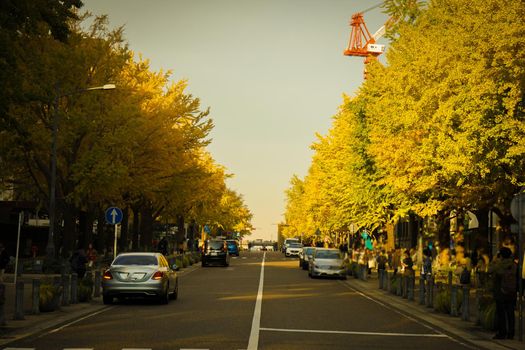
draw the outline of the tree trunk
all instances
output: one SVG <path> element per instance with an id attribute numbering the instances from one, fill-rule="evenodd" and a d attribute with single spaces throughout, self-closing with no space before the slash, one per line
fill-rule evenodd
<path id="1" fill-rule="evenodd" d="M 123 211 L 123 217 L 121 225 L 121 233 L 119 243 L 119 251 L 123 252 L 128 251 L 128 236 L 129 230 L 128 226 L 129 220 L 129 207 L 125 207 Z"/>
<path id="2" fill-rule="evenodd" d="M 439 246 L 441 250 L 446 248 L 450 248 L 450 210 L 442 210 L 437 213 L 437 218 L 436 218 L 438 238 Z"/>
<path id="3" fill-rule="evenodd" d="M 105 252 L 108 247 L 107 247 L 105 243 L 107 234 L 105 228 L 105 215 L 104 211 L 99 208 L 97 214 L 97 235 L 95 248 L 100 252 Z"/>
<path id="4" fill-rule="evenodd" d="M 138 250 L 140 241 L 139 239 L 140 235 L 140 223 L 139 208 L 135 206 L 131 208 L 133 213 L 132 235 L 132 249 L 134 250 Z"/>
<path id="5" fill-rule="evenodd" d="M 141 211 L 141 221 L 140 226 L 141 236 L 140 238 L 142 250 L 147 251 L 151 250 L 153 235 L 153 215 L 151 207 L 148 205 L 144 205 Z"/>
<path id="6" fill-rule="evenodd" d="M 78 243 L 78 234 L 76 224 L 77 213 L 76 209 L 73 205 L 65 204 L 63 212 L 64 225 L 63 244 L 61 257 L 68 258 L 77 247 Z"/>
<path id="7" fill-rule="evenodd" d="M 184 217 L 183 215 L 178 215 L 177 218 L 177 230 L 176 237 L 177 249 L 181 248 L 180 247 L 184 242 L 186 238 L 185 233 L 186 235 L 184 224 L 185 224 Z"/>

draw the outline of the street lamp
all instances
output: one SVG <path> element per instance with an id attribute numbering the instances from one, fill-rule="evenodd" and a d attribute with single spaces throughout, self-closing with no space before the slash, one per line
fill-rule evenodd
<path id="1" fill-rule="evenodd" d="M 56 177 L 57 155 L 57 139 L 59 116 L 59 100 L 60 98 L 76 94 L 80 94 L 87 91 L 98 90 L 111 90 L 116 88 L 115 84 L 106 84 L 102 86 L 92 87 L 79 90 L 76 90 L 62 95 L 59 88 L 57 87 L 53 105 L 52 143 L 51 158 L 51 166 L 49 196 L 49 227 L 48 240 L 46 250 L 47 257 L 54 257 L 55 253 L 54 236 L 56 209 Z"/>

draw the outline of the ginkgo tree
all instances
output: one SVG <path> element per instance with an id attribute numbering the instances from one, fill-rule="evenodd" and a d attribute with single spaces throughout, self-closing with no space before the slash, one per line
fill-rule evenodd
<path id="1" fill-rule="evenodd" d="M 314 226 L 328 225 L 332 222 L 341 227 L 354 223 L 370 227 L 413 213 L 423 217 L 438 217 L 441 244 L 448 244 L 448 222 L 452 212 L 459 213 L 469 210 L 477 213 L 481 224 L 486 220 L 488 209 L 495 210 L 507 225 L 512 221 L 508 214 L 509 202 L 525 181 L 522 170 L 524 163 L 523 133 L 524 129 L 525 25 L 521 19 L 525 13 L 523 2 L 499 1 L 436 0 L 424 2 L 406 1 L 387 1 L 388 12 L 398 20 L 390 35 L 393 40 L 387 53 L 387 65 L 372 61 L 368 68 L 367 80 L 363 84 L 355 97 L 345 99 L 328 135 L 320 138 L 314 146 L 315 153 L 310 170 L 302 185 L 304 189 L 301 200 L 288 196 L 287 215 L 298 212 L 292 203 L 305 203 L 311 209 L 293 220 L 314 220 Z M 319 215 L 323 207 L 330 207 L 329 216 Z"/>
<path id="2" fill-rule="evenodd" d="M 49 203 L 51 128 L 58 124 L 57 140 L 57 216 L 64 224 L 55 237 L 65 257 L 79 244 L 84 244 L 93 239 L 91 228 L 98 218 L 98 231 L 97 244 L 101 249 L 107 246 L 110 238 L 104 228 L 103 210 L 109 206 L 121 206 L 125 211 L 125 221 L 131 219 L 132 239 L 136 248 L 149 249 L 153 240 L 153 224 L 161 219 L 182 221 L 180 226 L 184 227 L 184 218 L 198 221 L 200 215 L 207 215 L 205 208 L 214 207 L 225 196 L 234 198 L 226 206 L 229 210 L 229 225 L 249 227 L 251 216 L 241 197 L 231 194 L 224 183 L 228 176 L 220 165 L 216 164 L 205 149 L 209 142 L 208 135 L 213 126 L 208 109 L 201 108 L 199 99 L 185 92 L 187 81 L 171 82 L 171 72 L 152 71 L 147 60 L 136 57 L 128 48 L 122 36 L 122 28 L 107 30 L 107 17 L 97 17 L 88 29 L 82 29 L 79 22 L 73 22 L 67 42 L 58 41 L 44 31 L 41 35 L 30 38 L 20 50 L 16 68 L 23 88 L 19 94 L 25 98 L 9 100 L 7 112 L 2 118 L 0 147 L 1 181 L 16 189 L 16 198 L 37 200 L 43 208 Z M 111 91 L 90 91 L 90 87 L 99 86 L 113 82 L 118 88 Z M 127 225 L 124 225 L 120 248 L 128 247 Z M 208 192 L 214 195 L 207 197 L 203 194 Z"/>

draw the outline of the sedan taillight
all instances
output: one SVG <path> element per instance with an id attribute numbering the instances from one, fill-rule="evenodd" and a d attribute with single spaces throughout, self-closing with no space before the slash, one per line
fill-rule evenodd
<path id="1" fill-rule="evenodd" d="M 113 277 L 110 271 L 108 270 L 104 272 L 103 277 L 104 280 L 109 280 L 113 279 Z"/>
<path id="2" fill-rule="evenodd" d="M 164 273 L 160 271 L 156 271 L 152 277 L 153 280 L 159 280 L 163 278 L 164 274 Z"/>

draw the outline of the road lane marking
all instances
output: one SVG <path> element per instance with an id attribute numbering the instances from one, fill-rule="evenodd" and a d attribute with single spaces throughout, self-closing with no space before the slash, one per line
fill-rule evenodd
<path id="1" fill-rule="evenodd" d="M 68 323 L 63 325 L 63 326 L 56 328 L 48 332 L 47 334 L 50 334 L 55 333 L 63 329 L 81 321 L 109 310 L 113 309 L 115 307 L 108 307 L 101 310 L 85 316 Z M 46 335 L 44 334 L 39 337 Z"/>
<path id="2" fill-rule="evenodd" d="M 259 284 L 254 313 L 250 335 L 249 341 L 248 343 L 247 350 L 257 350 L 258 348 L 259 337 L 260 329 L 260 324 L 262 304 L 263 291 L 264 279 L 264 274 L 265 258 L 266 252 L 264 252 L 261 264 L 261 268 Z"/>
<path id="3" fill-rule="evenodd" d="M 443 338 L 448 338 L 448 336 L 444 334 L 428 334 L 406 333 L 401 333 L 379 332 L 371 332 L 349 331 L 342 331 L 320 330 L 315 330 L 293 329 L 264 328 L 264 327 L 259 329 L 262 331 L 285 332 L 306 333 L 338 334 L 355 335 L 380 336 L 410 337 L 420 337 Z"/>

